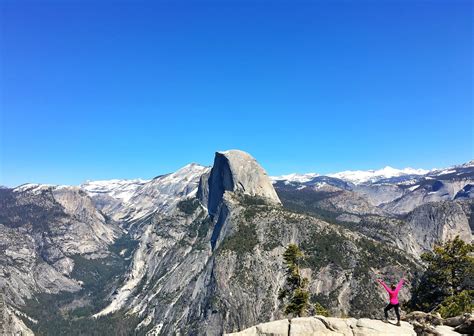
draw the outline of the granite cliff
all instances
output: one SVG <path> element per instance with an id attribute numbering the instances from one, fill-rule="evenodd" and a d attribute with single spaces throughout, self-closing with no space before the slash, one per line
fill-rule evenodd
<path id="1" fill-rule="evenodd" d="M 51 186 L 30 184 L 11 189 L 0 188 L 0 292 L 4 293 L 4 321 L 8 320 L 11 329 L 24 327 L 40 335 L 49 335 L 57 332 L 90 334 L 99 329 L 103 335 L 169 335 L 220 335 L 225 332 L 239 331 L 259 323 L 285 318 L 278 293 L 286 278 L 282 255 L 288 243 L 297 243 L 306 255 L 302 271 L 307 278 L 311 304 L 319 302 L 335 316 L 353 316 L 348 328 L 365 330 L 361 318 L 379 318 L 386 294 L 374 284 L 373 274 L 377 273 L 394 282 L 403 273 L 412 280 L 421 269 L 419 254 L 456 235 L 467 241 L 472 240 L 473 206 L 469 185 L 474 169 L 469 165 L 459 168 L 460 174 L 435 174 L 448 189 L 449 197 L 429 198 L 412 206 L 391 207 L 398 200 L 403 203 L 420 187 L 427 193 L 443 193 L 428 177 L 412 176 L 408 180 L 402 176 L 357 184 L 334 177 L 311 176 L 301 182 L 282 180 L 272 182 L 264 170 L 253 157 L 241 150 L 216 152 L 212 168 L 189 164 L 176 172 L 148 180 L 88 182 L 79 187 Z M 410 283 L 401 291 L 401 300 L 409 300 Z"/>

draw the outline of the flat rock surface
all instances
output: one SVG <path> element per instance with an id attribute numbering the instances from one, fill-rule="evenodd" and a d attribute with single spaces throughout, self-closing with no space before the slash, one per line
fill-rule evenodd
<path id="1" fill-rule="evenodd" d="M 401 322 L 401 326 L 396 326 L 395 323 L 385 323 L 379 320 L 367 319 L 364 318 L 360 319 L 349 318 L 345 319 L 341 318 L 328 318 L 320 316 L 296 318 L 289 320 L 281 320 L 265 323 L 235 333 L 225 334 L 228 335 L 255 336 L 259 335 L 286 336 L 307 336 L 320 335 L 363 336 L 367 335 L 374 336 L 404 336 L 417 336 L 411 324 L 405 322 Z M 445 330 L 439 330 L 442 334 Z M 451 332 L 451 330 L 446 330 L 446 332 Z M 446 335 L 452 335 L 447 333 Z"/>

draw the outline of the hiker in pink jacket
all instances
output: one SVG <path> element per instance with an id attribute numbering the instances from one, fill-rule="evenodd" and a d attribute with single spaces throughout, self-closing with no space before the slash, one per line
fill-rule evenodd
<path id="1" fill-rule="evenodd" d="M 388 292 L 389 296 L 389 304 L 384 308 L 384 312 L 385 316 L 384 322 L 388 322 L 388 311 L 393 308 L 395 309 L 395 313 L 397 318 L 397 326 L 400 326 L 400 316 L 399 309 L 398 294 L 405 280 L 401 279 L 397 285 L 398 286 L 396 286 L 392 284 L 390 289 L 381 279 L 377 279 L 377 280 L 385 289 Z"/>

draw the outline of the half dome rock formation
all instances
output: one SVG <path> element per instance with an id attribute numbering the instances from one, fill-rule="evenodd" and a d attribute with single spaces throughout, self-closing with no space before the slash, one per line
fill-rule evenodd
<path id="1" fill-rule="evenodd" d="M 222 152 L 216 152 L 213 167 L 208 177 L 204 177 L 201 182 L 200 198 L 208 207 L 209 214 L 216 215 L 223 196 L 226 191 L 230 191 L 263 198 L 272 203 L 281 204 L 278 196 L 266 172 L 250 154 L 239 150 L 229 150 Z"/>

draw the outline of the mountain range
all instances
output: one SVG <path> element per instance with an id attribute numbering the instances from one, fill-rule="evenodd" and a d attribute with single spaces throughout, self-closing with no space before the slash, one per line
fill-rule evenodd
<path id="1" fill-rule="evenodd" d="M 403 274 L 415 282 L 423 267 L 420 254 L 457 235 L 470 243 L 474 226 L 474 162 L 442 169 L 430 170 L 385 168 L 374 171 L 349 171 L 323 176 L 314 173 L 270 177 L 252 156 L 239 150 L 216 152 L 213 167 L 190 164 L 173 173 L 150 179 L 89 181 L 79 186 L 62 186 L 30 184 L 0 189 L 0 314 L 3 332 L 45 335 L 214 335 L 241 330 L 258 323 L 285 318 L 278 294 L 284 283 L 285 273 L 282 254 L 289 243 L 298 243 L 306 256 L 302 271 L 309 280 L 310 300 L 322 304 L 335 316 L 378 317 L 385 293 L 374 290 L 373 274 L 379 274 L 393 281 Z M 401 299 L 410 298 L 410 285 L 401 291 Z"/>

